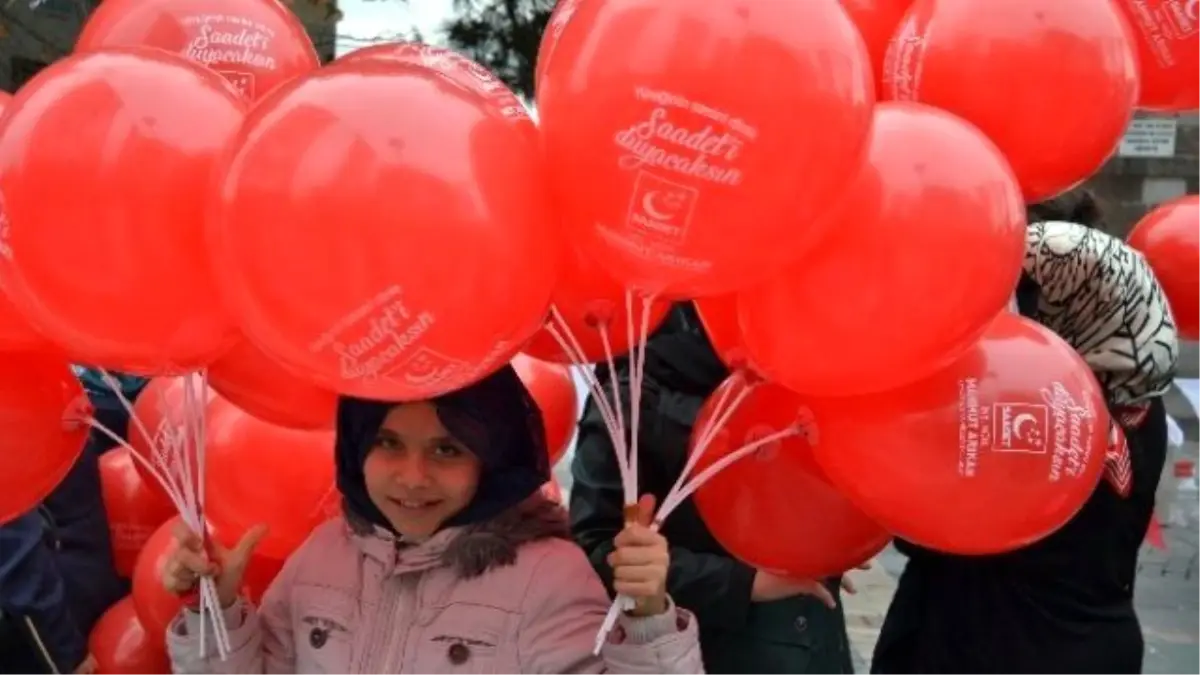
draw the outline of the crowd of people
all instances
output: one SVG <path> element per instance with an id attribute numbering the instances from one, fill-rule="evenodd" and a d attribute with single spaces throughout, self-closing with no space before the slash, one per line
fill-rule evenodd
<path id="1" fill-rule="evenodd" d="M 162 580 L 169 590 L 188 597 L 204 575 L 216 579 L 232 653 L 221 660 L 211 638 L 201 651 L 199 613 L 185 608 L 166 638 L 176 672 L 730 672 L 763 673 L 854 672 L 841 595 L 853 585 L 847 578 L 788 579 L 732 558 L 709 532 L 689 499 L 659 530 L 648 522 L 655 502 L 663 499 L 683 469 L 692 428 L 702 404 L 727 375 L 690 303 L 680 303 L 648 341 L 640 414 L 640 488 L 646 495 L 636 515 L 626 509 L 613 445 L 594 401 L 585 407 L 571 463 L 573 482 L 566 510 L 539 491 L 551 475 L 537 407 L 511 368 L 434 401 L 398 405 L 344 397 L 338 403 L 335 458 L 344 516 L 321 526 L 287 563 L 257 608 L 238 597 L 239 578 L 260 531 L 254 530 L 230 550 L 208 548 L 183 529 Z M 1038 259 L 1031 235 L 1025 273 L 1013 296 L 1019 313 L 1047 325 L 1080 351 L 1099 377 L 1126 442 L 1085 507 L 1062 528 L 1036 544 L 1001 555 L 959 557 L 896 539 L 908 561 L 887 615 L 871 665 L 873 672 L 1140 672 L 1144 647 L 1133 600 L 1136 563 L 1167 452 L 1166 415 L 1161 398 L 1174 375 L 1173 348 L 1160 357 L 1121 359 L 1119 353 L 1155 353 L 1146 346 L 1176 342 L 1170 319 L 1110 330 L 1087 296 L 1102 279 L 1075 284 L 1069 298 Z M 37 510 L 0 527 L 0 672 L 93 672 L 86 635 L 104 610 L 128 591 L 112 563 L 96 462 L 113 443 L 94 434 L 71 474 Z M 1102 215 L 1090 193 L 1080 189 L 1030 208 L 1030 222 L 1067 221 L 1100 228 Z M 115 394 L 91 371 L 79 371 L 104 425 L 122 432 L 128 419 Z M 614 593 L 636 599 L 598 653 L 592 647 Z M 599 365 L 596 376 L 605 389 L 615 379 L 629 402 L 629 361 L 618 358 L 614 369 Z M 1141 315 L 1170 317 L 1159 294 L 1142 294 Z M 131 399 L 146 381 L 129 376 L 120 381 Z M 1147 282 L 1134 273 L 1124 283 Z"/>

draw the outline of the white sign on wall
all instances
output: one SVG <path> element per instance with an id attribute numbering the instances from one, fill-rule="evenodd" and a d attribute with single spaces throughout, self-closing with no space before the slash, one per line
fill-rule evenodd
<path id="1" fill-rule="evenodd" d="M 1120 142 L 1117 153 L 1121 157 L 1144 158 L 1169 158 L 1175 155 L 1177 120 L 1172 118 L 1142 118 L 1133 120 Z"/>

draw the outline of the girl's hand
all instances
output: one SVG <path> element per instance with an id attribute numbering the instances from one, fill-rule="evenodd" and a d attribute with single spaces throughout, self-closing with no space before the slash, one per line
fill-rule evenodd
<path id="1" fill-rule="evenodd" d="M 636 518 L 627 524 L 614 540 L 615 550 L 607 557 L 614 574 L 614 589 L 617 593 L 634 599 L 637 603 L 632 613 L 636 616 L 651 616 L 661 614 L 668 609 L 666 584 L 670 558 L 668 541 L 656 529 L 650 526 L 656 501 L 652 495 L 646 495 L 638 502 Z"/>
<path id="2" fill-rule="evenodd" d="M 206 553 L 202 538 L 182 522 L 178 522 L 174 531 L 174 547 L 163 567 L 162 582 L 169 592 L 178 596 L 184 596 L 195 590 L 201 578 L 205 576 L 214 577 L 221 606 L 225 609 L 234 603 L 242 584 L 242 580 L 254 549 L 267 531 L 263 524 L 249 529 L 233 549 L 226 549 L 210 541 L 211 556 Z"/>

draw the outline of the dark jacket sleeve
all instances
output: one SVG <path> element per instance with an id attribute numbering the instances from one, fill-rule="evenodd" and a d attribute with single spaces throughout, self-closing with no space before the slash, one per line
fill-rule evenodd
<path id="1" fill-rule="evenodd" d="M 573 536 L 585 551 L 611 594 L 613 579 L 607 556 L 613 549 L 613 540 L 624 525 L 624 497 L 615 451 L 595 402 L 589 399 L 579 430 L 578 441 L 572 464 L 573 483 L 570 492 L 570 513 Z M 678 605 L 695 613 L 702 627 L 738 627 L 745 624 L 750 605 L 751 588 L 755 572 L 751 567 L 726 556 L 695 552 L 673 545 L 667 590 Z M 645 432 L 656 424 L 643 413 L 639 452 L 644 459 L 655 454 L 654 435 Z M 669 485 L 654 491 L 660 503 Z M 641 472 L 644 480 L 647 474 L 643 460 Z M 627 389 L 621 393 L 627 402 Z"/>
<path id="2" fill-rule="evenodd" d="M 54 661 L 57 672 L 73 672 L 86 658 L 88 651 L 86 636 L 81 633 L 72 617 L 67 601 L 64 583 L 50 551 L 44 542 L 42 520 L 36 510 L 0 526 L 0 607 L 7 613 L 36 632 L 36 636 Z"/>

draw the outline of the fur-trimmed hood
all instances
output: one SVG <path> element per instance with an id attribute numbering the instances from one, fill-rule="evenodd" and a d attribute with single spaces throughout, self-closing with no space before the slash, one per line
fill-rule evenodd
<path id="1" fill-rule="evenodd" d="M 357 542 L 364 553 L 394 567 L 392 573 L 401 574 L 425 571 L 436 566 L 444 566 L 452 569 L 459 579 L 468 579 L 480 576 L 492 569 L 514 564 L 521 545 L 548 538 L 570 539 L 567 514 L 562 506 L 538 492 L 520 504 L 487 521 L 443 530 L 424 542 L 407 544 L 385 530 L 370 524 L 349 509 L 345 511 L 346 520 Z"/>

